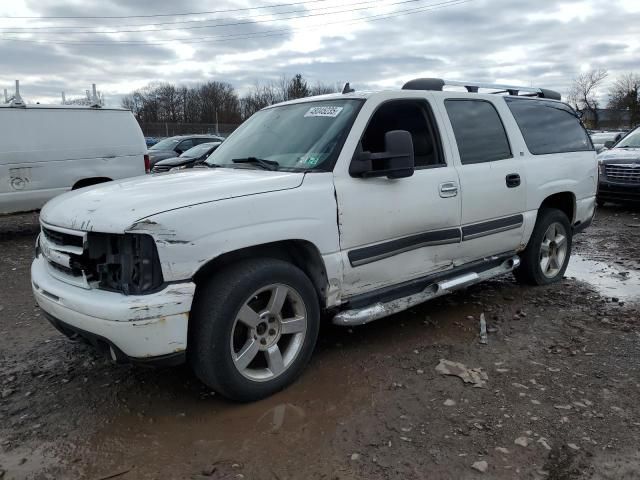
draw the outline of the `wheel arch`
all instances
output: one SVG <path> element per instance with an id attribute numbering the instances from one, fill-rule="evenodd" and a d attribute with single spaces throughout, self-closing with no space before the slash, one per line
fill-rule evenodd
<path id="1" fill-rule="evenodd" d="M 555 193 L 546 197 L 542 202 L 538 210 L 538 218 L 541 210 L 547 208 L 555 208 L 565 213 L 571 225 L 575 224 L 576 208 L 576 198 L 574 193 L 567 191 Z"/>
<path id="2" fill-rule="evenodd" d="M 75 190 L 81 188 L 111 181 L 113 180 L 108 177 L 90 177 L 88 178 L 84 178 L 77 181 L 75 183 L 72 187 L 72 190 Z"/>
<path id="3" fill-rule="evenodd" d="M 274 258 L 289 262 L 301 269 L 310 279 L 317 293 L 320 307 L 325 308 L 328 285 L 328 279 L 325 265 L 319 250 L 314 244 L 306 240 L 296 239 L 291 239 L 255 245 L 225 253 L 212 259 L 200 267 L 192 278 L 197 285 L 201 284 L 215 272 L 238 261 L 253 258 Z"/>

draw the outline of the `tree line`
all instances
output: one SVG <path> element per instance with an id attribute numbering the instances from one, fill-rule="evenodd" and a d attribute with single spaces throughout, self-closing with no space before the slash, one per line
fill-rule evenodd
<path id="1" fill-rule="evenodd" d="M 607 69 L 595 69 L 580 74 L 574 79 L 567 99 L 578 112 L 589 112 L 593 128 L 598 128 L 600 121 L 599 110 L 602 106 L 600 102 L 602 86 L 609 75 Z M 612 82 L 608 90 L 608 102 L 605 106 L 609 109 L 628 112 L 630 126 L 640 125 L 640 75 L 633 72 L 621 75 Z"/>
<path id="2" fill-rule="evenodd" d="M 152 83 L 123 97 L 122 106 L 132 111 L 140 123 L 162 122 L 167 123 L 204 123 L 239 124 L 259 110 L 274 103 L 310 96 L 337 92 L 337 87 L 321 83 L 310 85 L 300 73 L 290 78 L 283 75 L 278 80 L 265 83 L 256 82 L 245 95 L 240 96 L 233 86 L 228 82 L 211 81 L 190 87 L 158 82 Z"/>

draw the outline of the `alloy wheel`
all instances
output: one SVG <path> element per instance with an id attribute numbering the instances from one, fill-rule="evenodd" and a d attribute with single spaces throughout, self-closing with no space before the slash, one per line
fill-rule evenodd
<path id="1" fill-rule="evenodd" d="M 558 222 L 554 222 L 549 225 L 544 235 L 540 248 L 539 258 L 541 271 L 546 278 L 554 278 L 561 270 L 564 264 L 567 252 L 567 233 L 564 226 Z"/>
<path id="2" fill-rule="evenodd" d="M 230 342 L 232 359 L 237 370 L 245 377 L 253 381 L 269 381 L 284 373 L 293 363 L 303 346 L 307 328 L 307 312 L 303 301 L 299 293 L 291 287 L 283 284 L 273 284 L 262 288 L 249 297 L 237 313 L 232 330 Z"/>

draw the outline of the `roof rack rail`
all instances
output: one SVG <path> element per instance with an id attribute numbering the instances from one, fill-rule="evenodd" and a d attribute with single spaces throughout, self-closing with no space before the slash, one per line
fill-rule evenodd
<path id="1" fill-rule="evenodd" d="M 464 87 L 468 92 L 477 93 L 480 88 L 485 89 L 498 90 L 490 93 L 506 93 L 517 96 L 523 91 L 523 96 L 532 96 L 557 100 L 561 100 L 561 94 L 555 91 L 541 88 L 513 86 L 500 84 L 494 84 L 478 82 L 450 81 L 438 78 L 420 78 L 411 80 L 405 83 L 402 88 L 404 90 L 424 90 L 443 91 L 444 86 L 453 86 Z"/>

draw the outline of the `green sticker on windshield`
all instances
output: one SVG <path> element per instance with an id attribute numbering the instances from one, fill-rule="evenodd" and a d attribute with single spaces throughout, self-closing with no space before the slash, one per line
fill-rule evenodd
<path id="1" fill-rule="evenodd" d="M 306 157 L 302 157 L 298 162 L 300 164 L 311 167 L 315 167 L 320 161 L 321 160 L 319 155 L 307 155 Z"/>

